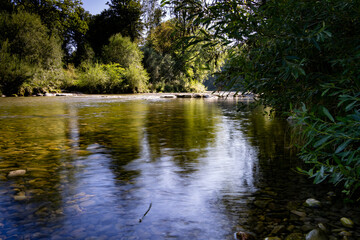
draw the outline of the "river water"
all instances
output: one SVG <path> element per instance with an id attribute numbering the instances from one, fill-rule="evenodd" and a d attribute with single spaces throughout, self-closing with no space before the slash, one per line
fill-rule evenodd
<path id="1" fill-rule="evenodd" d="M 304 177 L 293 171 L 299 163 L 288 144 L 289 132 L 286 121 L 268 118 L 261 109 L 246 108 L 236 112 L 237 101 L 233 100 L 209 99 L 164 99 L 149 97 L 132 98 L 127 96 L 109 97 L 82 96 L 78 97 L 6 98 L 0 100 L 0 239 L 233 239 L 236 231 L 248 231 L 262 235 L 270 232 L 283 221 L 290 221 L 289 210 L 285 206 L 298 201 L 298 206 L 308 197 L 314 197 L 319 191 Z M 24 175 L 12 177 L 7 174 L 17 170 L 27 170 Z M 283 235 L 292 230 L 281 231 Z"/>

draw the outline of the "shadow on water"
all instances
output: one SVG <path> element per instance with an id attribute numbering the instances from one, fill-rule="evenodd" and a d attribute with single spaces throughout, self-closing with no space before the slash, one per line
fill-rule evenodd
<path id="1" fill-rule="evenodd" d="M 294 206 L 297 210 L 304 199 L 316 191 L 308 180 L 290 170 L 299 164 L 288 144 L 287 123 L 281 120 L 270 119 L 259 109 L 236 112 L 236 101 L 189 99 L 139 99 L 131 100 L 82 97 L 78 98 L 26 98 L 0 99 L 0 239 L 233 239 L 234 231 L 251 231 L 260 236 L 271 233 L 277 225 L 301 225 L 289 212 Z M 9 172 L 19 170 L 26 170 L 26 174 L 9 178 Z M 285 236 L 288 230 L 280 232 Z"/>

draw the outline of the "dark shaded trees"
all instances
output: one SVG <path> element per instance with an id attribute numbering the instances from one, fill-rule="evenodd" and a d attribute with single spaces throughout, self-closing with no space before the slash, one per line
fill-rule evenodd
<path id="1" fill-rule="evenodd" d="M 77 46 L 80 36 L 84 35 L 88 29 L 87 20 L 89 16 L 81 6 L 81 1 L 77 0 L 67 0 L 63 1 L 57 0 L 56 1 L 48 0 L 35 1 L 31 0 L 14 0 L 15 8 L 18 11 L 24 11 L 38 15 L 43 23 L 49 30 L 48 34 L 51 36 L 56 36 L 62 41 L 62 47 L 67 61 L 71 54 Z"/>
<path id="2" fill-rule="evenodd" d="M 304 171 L 318 183 L 327 180 L 337 185 L 342 185 L 346 193 L 351 194 L 360 188 L 360 151 L 359 147 L 360 97 L 359 61 L 360 55 L 360 9 L 358 0 L 307 1 L 303 0 L 258 1 L 218 0 L 212 2 L 189 0 L 181 8 L 191 8 L 194 13 L 190 18 L 193 23 L 208 30 L 209 36 L 202 40 L 207 43 L 226 45 L 229 49 L 229 58 L 217 82 L 224 90 L 236 88 L 238 90 L 249 91 L 257 94 L 259 103 L 273 108 L 278 113 L 288 112 L 293 113 L 298 122 L 303 139 L 300 156 L 306 162 L 311 164 L 310 170 Z"/>
<path id="3" fill-rule="evenodd" d="M 97 56 L 101 56 L 102 47 L 108 44 L 109 38 L 113 35 L 119 33 L 125 37 L 130 37 L 131 40 L 134 41 L 140 40 L 143 28 L 143 24 L 141 20 L 142 11 L 142 7 L 139 1 L 135 0 L 112 0 L 109 4 L 109 9 L 105 10 L 99 15 L 93 16 L 89 24 L 89 30 L 87 34 L 87 39 Z"/>
<path id="4" fill-rule="evenodd" d="M 1 31 L 0 42 L 1 49 L 0 58 L 0 89 L 5 94 L 9 94 L 18 93 L 20 86 L 28 81 L 30 81 L 37 71 L 43 71 L 58 69 L 61 67 L 62 54 L 60 42 L 55 36 L 49 34 L 47 27 L 41 23 L 40 17 L 30 13 L 21 12 L 17 13 L 9 14 L 6 13 L 0 14 L 0 33 Z"/>

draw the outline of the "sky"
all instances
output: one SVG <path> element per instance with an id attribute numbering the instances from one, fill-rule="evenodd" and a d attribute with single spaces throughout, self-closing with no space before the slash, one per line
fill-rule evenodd
<path id="1" fill-rule="evenodd" d="M 101 12 L 101 11 L 109 7 L 105 4 L 110 0 L 82 0 L 83 4 L 83 8 L 87 11 L 88 11 L 93 15 L 102 13 Z"/>

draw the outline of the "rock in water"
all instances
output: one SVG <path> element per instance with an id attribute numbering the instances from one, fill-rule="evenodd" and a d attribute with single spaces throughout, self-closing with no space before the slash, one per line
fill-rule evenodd
<path id="1" fill-rule="evenodd" d="M 311 231 L 306 235 L 306 240 L 328 240 L 328 237 L 319 229 L 315 229 Z"/>
<path id="2" fill-rule="evenodd" d="M 235 239 L 238 240 L 255 240 L 256 238 L 252 234 L 244 232 L 236 232 L 234 235 Z"/>
<path id="3" fill-rule="evenodd" d="M 292 233 L 286 237 L 285 240 L 303 240 L 305 239 L 303 235 L 304 234 L 298 233 Z"/>
<path id="4" fill-rule="evenodd" d="M 308 198 L 304 204 L 305 206 L 315 208 L 321 207 L 321 202 L 315 199 L 311 198 L 309 198 L 309 200 Z"/>
<path id="5" fill-rule="evenodd" d="M 281 238 L 277 237 L 268 237 L 263 240 L 281 240 Z"/>
<path id="6" fill-rule="evenodd" d="M 15 177 L 22 176 L 26 174 L 26 170 L 23 170 L 19 169 L 21 170 L 17 170 L 11 171 L 9 172 L 8 177 Z"/>
<path id="7" fill-rule="evenodd" d="M 343 226 L 349 228 L 353 228 L 354 226 L 354 225 L 353 221 L 347 218 L 344 217 L 340 219 L 341 222 Z"/>

